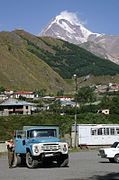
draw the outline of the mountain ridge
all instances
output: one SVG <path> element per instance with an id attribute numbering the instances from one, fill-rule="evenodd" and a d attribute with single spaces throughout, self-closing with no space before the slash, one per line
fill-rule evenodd
<path id="1" fill-rule="evenodd" d="M 23 31 L 16 31 L 18 35 L 19 34 L 23 39 L 25 36 L 25 39 L 28 43 L 31 46 L 28 46 L 28 50 L 34 54 L 38 57 L 42 58 L 43 60 L 44 61 L 58 73 L 62 77 L 67 79 L 68 78 L 72 78 L 73 74 L 75 73 L 79 76 L 83 76 L 89 74 L 89 73 L 97 75 L 103 74 L 108 74 L 112 68 L 115 71 L 113 72 L 118 72 L 118 66 L 112 63 L 108 60 L 104 60 L 99 58 L 87 51 L 86 51 L 78 46 L 67 42 L 67 41 L 60 40 L 48 37 L 40 37 L 38 38 L 32 35 L 28 36 L 28 33 L 27 33 Z M 87 71 L 82 69 L 87 69 L 87 65 L 89 66 L 90 64 L 91 69 Z M 103 70 L 100 74 L 100 67 L 105 69 L 105 73 Z M 43 43 L 41 47 L 41 42 Z M 36 39 L 36 41 L 32 40 L 35 39 Z M 43 45 L 43 44 L 45 44 L 44 48 Z M 39 42 L 40 39 L 40 44 Z M 37 51 L 40 50 L 39 52 Z M 29 42 L 30 40 L 30 44 Z M 46 47 L 47 45 L 47 49 Z M 93 67 L 92 65 L 93 63 Z M 108 66 L 109 64 L 109 68 Z M 95 68 L 96 66 L 96 70 Z"/>
<path id="2" fill-rule="evenodd" d="M 66 41 L 68 40 L 71 43 L 77 44 L 87 42 L 87 41 L 90 36 L 95 37 L 97 37 L 101 35 L 102 34 L 96 33 L 94 33 L 85 28 L 80 22 L 77 17 L 74 13 L 66 12 L 68 11 L 64 11 L 62 12 L 54 18 L 51 21 L 38 35 L 39 36 L 49 36 L 57 38 L 60 38 Z"/>
<path id="3" fill-rule="evenodd" d="M 77 74 L 77 78 L 84 76 L 89 74 L 97 76 L 102 75 L 114 75 L 119 74 L 119 66 L 111 62 L 112 61 L 102 59 L 96 56 L 82 48 L 78 46 L 63 40 L 49 37 L 38 37 L 31 34 L 22 30 L 17 30 L 10 32 L 0 32 L 0 85 L 4 87 L 9 89 L 24 90 L 39 90 L 44 89 L 50 93 L 55 92 L 55 93 L 61 90 L 68 92 L 72 92 L 72 83 L 67 83 L 67 78 L 72 82 L 72 78 L 74 74 Z"/>
<path id="4" fill-rule="evenodd" d="M 109 35 L 96 33 L 92 32 L 86 28 L 85 27 L 80 21 L 75 13 L 72 13 L 67 11 L 63 11 L 53 19 L 51 21 L 38 35 L 39 36 L 48 36 L 56 38 L 62 39 L 71 43 L 76 44 L 82 47 L 91 52 L 97 56 L 102 57 L 105 59 L 108 59 L 113 62 L 117 64 L 119 64 L 119 45 L 118 47 L 119 41 L 119 36 Z M 100 45 L 100 50 L 99 48 Z"/>

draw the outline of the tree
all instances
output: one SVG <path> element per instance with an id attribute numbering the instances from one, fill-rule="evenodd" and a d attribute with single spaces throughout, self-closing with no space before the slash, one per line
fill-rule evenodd
<path id="1" fill-rule="evenodd" d="M 94 91 L 94 89 L 88 86 L 87 86 L 80 88 L 77 93 L 76 96 L 78 102 L 86 103 L 87 102 L 94 102 L 96 98 Z"/>
<path id="2" fill-rule="evenodd" d="M 109 96 L 105 95 L 102 99 L 100 105 L 101 110 L 102 108 L 105 109 L 109 109 L 110 107 L 111 102 L 111 98 Z"/>
<path id="3" fill-rule="evenodd" d="M 27 98 L 20 95 L 19 98 L 19 100 L 21 100 L 25 101 L 26 99 Z"/>
<path id="4" fill-rule="evenodd" d="M 115 97 L 113 97 L 111 102 L 110 109 L 111 113 L 114 114 L 119 114 L 119 96 Z"/>
<path id="5" fill-rule="evenodd" d="M 45 96 L 46 92 L 46 89 L 42 89 L 40 90 L 36 90 L 35 93 L 36 95 L 37 93 L 39 97 L 41 97 Z"/>
<path id="6" fill-rule="evenodd" d="M 119 114 L 119 96 L 110 97 L 108 96 L 104 96 L 101 101 L 100 106 L 101 109 L 109 109 L 111 114 L 116 114 L 114 115 Z"/>
<path id="7" fill-rule="evenodd" d="M 64 90 L 61 90 L 57 92 L 57 96 L 63 96 L 64 94 Z"/>
<path id="8" fill-rule="evenodd" d="M 61 104 L 60 100 L 55 100 L 57 101 L 53 101 L 55 102 L 50 105 L 50 110 L 56 113 L 60 113 L 61 105 Z"/>
<path id="9" fill-rule="evenodd" d="M 5 91 L 5 88 L 2 86 L 0 86 L 0 94 Z"/>

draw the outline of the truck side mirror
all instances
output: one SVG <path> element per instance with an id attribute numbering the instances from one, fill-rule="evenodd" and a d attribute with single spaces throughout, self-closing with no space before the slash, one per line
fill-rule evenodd
<path id="1" fill-rule="evenodd" d="M 23 140 L 22 143 L 24 146 L 26 144 L 25 140 Z"/>

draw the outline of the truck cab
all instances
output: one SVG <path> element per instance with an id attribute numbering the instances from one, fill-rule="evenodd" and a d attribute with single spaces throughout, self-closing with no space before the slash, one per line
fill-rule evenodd
<path id="1" fill-rule="evenodd" d="M 57 126 L 25 126 L 24 125 L 23 130 L 17 130 L 16 129 L 14 138 L 15 148 L 15 159 L 16 165 L 19 165 L 25 162 L 28 168 L 32 168 L 36 167 L 40 164 L 47 162 L 51 163 L 56 162 L 59 167 L 63 167 L 68 165 L 69 160 L 68 153 L 68 145 L 66 142 L 62 142 L 60 138 L 59 140 L 59 127 Z"/>

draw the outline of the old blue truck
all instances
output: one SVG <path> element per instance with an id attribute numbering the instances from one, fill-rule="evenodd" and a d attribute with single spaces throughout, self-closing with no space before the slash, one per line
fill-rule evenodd
<path id="1" fill-rule="evenodd" d="M 25 126 L 24 125 L 23 130 L 16 130 L 14 135 L 15 151 L 14 153 L 15 165 L 18 166 L 24 163 L 26 164 L 28 168 L 35 168 L 40 165 L 46 162 L 47 164 L 54 163 L 59 167 L 63 167 L 68 166 L 69 161 L 68 148 L 68 144 L 60 139 L 59 138 L 59 127 L 57 126 Z"/>

